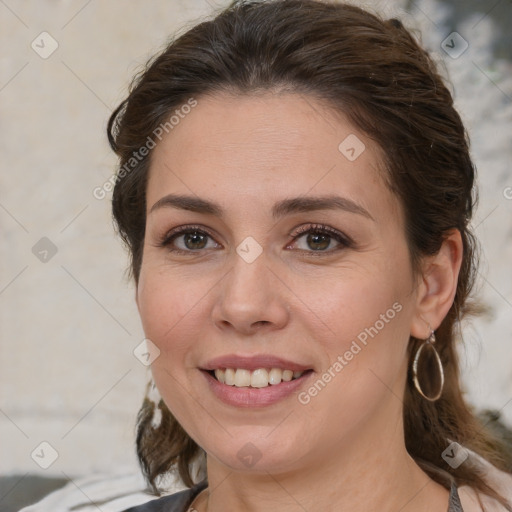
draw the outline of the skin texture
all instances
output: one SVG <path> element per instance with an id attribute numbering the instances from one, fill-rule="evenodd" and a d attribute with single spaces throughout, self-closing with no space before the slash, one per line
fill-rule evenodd
<path id="1" fill-rule="evenodd" d="M 136 296 L 145 334 L 161 350 L 151 369 L 164 401 L 190 436 L 206 451 L 209 487 L 194 506 L 197 510 L 295 511 L 304 510 L 446 511 L 449 492 L 428 478 L 408 455 L 404 445 L 401 399 L 406 381 L 408 336 L 428 337 L 429 325 L 437 329 L 453 301 L 462 252 L 459 232 L 454 231 L 447 238 L 438 255 L 425 259 L 421 275 L 413 275 L 404 230 L 404 216 L 399 201 L 384 183 L 380 149 L 342 117 L 313 98 L 290 93 L 237 96 L 223 94 L 198 98 L 198 104 L 153 150 L 147 193 L 147 223 L 142 265 Z M 265 353 L 293 360 L 315 370 L 308 382 L 313 383 L 348 349 L 359 334 L 382 318 L 395 303 L 402 307 L 307 405 L 300 403 L 295 394 L 264 408 L 239 408 L 221 403 L 210 390 L 200 369 L 211 358 L 227 354 L 250 355 Z M 335 193 L 360 205 L 371 217 L 338 209 L 292 213 L 276 220 L 270 213 L 275 201 L 296 197 L 318 197 Z M 223 217 L 166 207 L 151 209 L 158 200 L 170 193 L 196 196 L 218 203 L 224 211 Z M 332 237 L 308 243 L 308 233 L 295 236 L 297 228 L 323 223 L 353 240 L 347 247 Z M 194 224 L 212 235 L 198 241 L 181 234 L 166 248 L 159 243 L 172 228 Z M 366 146 L 357 160 L 349 161 L 337 147 L 349 134 L 355 134 Z M 250 264 L 235 250 L 250 235 L 264 251 Z M 250 441 L 262 457 L 248 468 L 237 454 Z M 183 255 L 171 252 L 172 246 L 189 252 Z"/>

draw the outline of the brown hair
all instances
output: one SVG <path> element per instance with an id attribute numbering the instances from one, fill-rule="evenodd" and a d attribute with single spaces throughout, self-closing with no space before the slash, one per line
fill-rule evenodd
<path id="1" fill-rule="evenodd" d="M 145 191 L 151 155 L 138 161 L 127 172 L 126 165 L 176 109 L 201 96 L 219 91 L 243 94 L 272 90 L 296 92 L 313 96 L 346 115 L 352 123 L 377 142 L 383 151 L 389 184 L 403 205 L 406 221 L 406 233 L 413 269 L 418 271 L 422 256 L 436 254 L 449 230 L 456 228 L 461 232 L 464 254 L 453 305 L 436 332 L 438 348 L 446 378 L 443 394 L 436 402 L 428 402 L 414 390 L 410 374 L 405 391 L 403 411 L 406 447 L 413 458 L 432 478 L 448 488 L 452 478 L 460 485 L 467 484 L 507 504 L 485 481 L 479 469 L 468 462 L 452 470 L 440 456 L 452 440 L 480 454 L 500 469 L 507 469 L 499 453 L 499 443 L 475 417 L 462 395 L 455 343 L 460 321 L 470 308 L 467 300 L 473 286 L 476 269 L 476 243 L 468 227 L 476 200 L 474 186 L 475 170 L 469 154 L 468 137 L 449 92 L 430 57 L 398 19 L 384 20 L 356 6 L 310 0 L 236 1 L 211 20 L 200 23 L 170 43 L 162 53 L 154 57 L 132 82 L 129 95 L 112 114 L 108 126 L 109 143 L 120 158 L 120 169 L 113 193 L 113 215 L 120 235 L 131 252 L 131 274 L 138 283 L 145 231 Z M 149 425 L 155 404 L 146 399 L 139 414 L 137 441 L 138 456 L 145 475 L 155 490 L 157 479 L 176 466 L 186 486 L 194 485 L 188 465 L 196 457 L 205 453 L 186 433 L 161 401 L 162 425 L 155 430 Z M 411 337 L 409 348 L 412 356 L 421 341 Z"/>

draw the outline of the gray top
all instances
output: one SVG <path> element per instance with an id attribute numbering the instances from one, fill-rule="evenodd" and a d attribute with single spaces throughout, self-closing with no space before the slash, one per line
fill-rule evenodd
<path id="1" fill-rule="evenodd" d="M 197 495 L 207 486 L 207 481 L 203 480 L 189 489 L 184 490 L 168 496 L 163 497 L 135 507 L 126 510 L 123 512 L 187 512 L 188 508 Z M 463 512 L 458 493 L 456 484 L 453 482 L 451 486 L 447 512 Z"/>

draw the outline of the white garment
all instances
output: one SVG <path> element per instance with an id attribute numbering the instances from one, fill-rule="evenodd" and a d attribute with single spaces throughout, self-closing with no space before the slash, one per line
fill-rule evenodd
<path id="1" fill-rule="evenodd" d="M 19 512 L 98 512 L 98 507 L 104 512 L 121 512 L 131 507 L 145 503 L 158 497 L 146 492 L 147 486 L 140 472 L 117 475 L 99 475 L 76 479 L 71 482 L 64 487 L 52 493 L 36 504 L 24 508 Z M 512 504 L 512 474 L 502 472 L 478 455 L 468 450 L 471 462 L 484 467 L 487 482 L 506 499 Z M 461 486 L 458 490 L 464 512 L 504 512 L 507 510 L 493 499 L 480 495 L 485 511 L 479 505 L 476 492 L 468 486 Z M 187 488 L 176 475 L 171 474 L 165 485 L 166 491 L 164 495 L 172 494 Z"/>
<path id="2" fill-rule="evenodd" d="M 98 508 L 103 512 L 121 512 L 131 507 L 136 506 L 157 498 L 156 496 L 147 493 L 147 485 L 141 473 L 137 472 L 126 474 L 103 474 L 74 479 L 62 488 L 53 492 L 37 503 L 21 509 L 20 512 L 98 512 Z M 186 488 L 184 484 L 175 478 L 172 483 L 168 486 L 166 494 L 170 494 Z"/>
<path id="3" fill-rule="evenodd" d="M 508 501 L 509 505 L 512 510 L 512 474 L 501 471 L 480 456 L 468 450 L 471 462 L 482 467 L 485 472 L 485 479 L 490 486 Z M 507 510 L 495 500 L 487 496 L 480 494 L 480 498 L 484 506 L 483 510 L 478 501 L 477 493 L 470 486 L 462 486 L 458 488 L 461 504 L 464 512 L 503 512 Z"/>

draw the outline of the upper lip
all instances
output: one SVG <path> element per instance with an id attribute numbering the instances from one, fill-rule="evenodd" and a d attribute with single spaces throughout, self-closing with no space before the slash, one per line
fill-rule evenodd
<path id="1" fill-rule="evenodd" d="M 262 368 L 275 368 L 286 369 L 294 371 L 305 371 L 312 368 L 307 366 L 282 358 L 267 354 L 261 354 L 249 356 L 240 356 L 233 354 L 220 356 L 207 361 L 201 369 L 210 371 L 212 370 L 228 368 L 254 370 Z"/>

